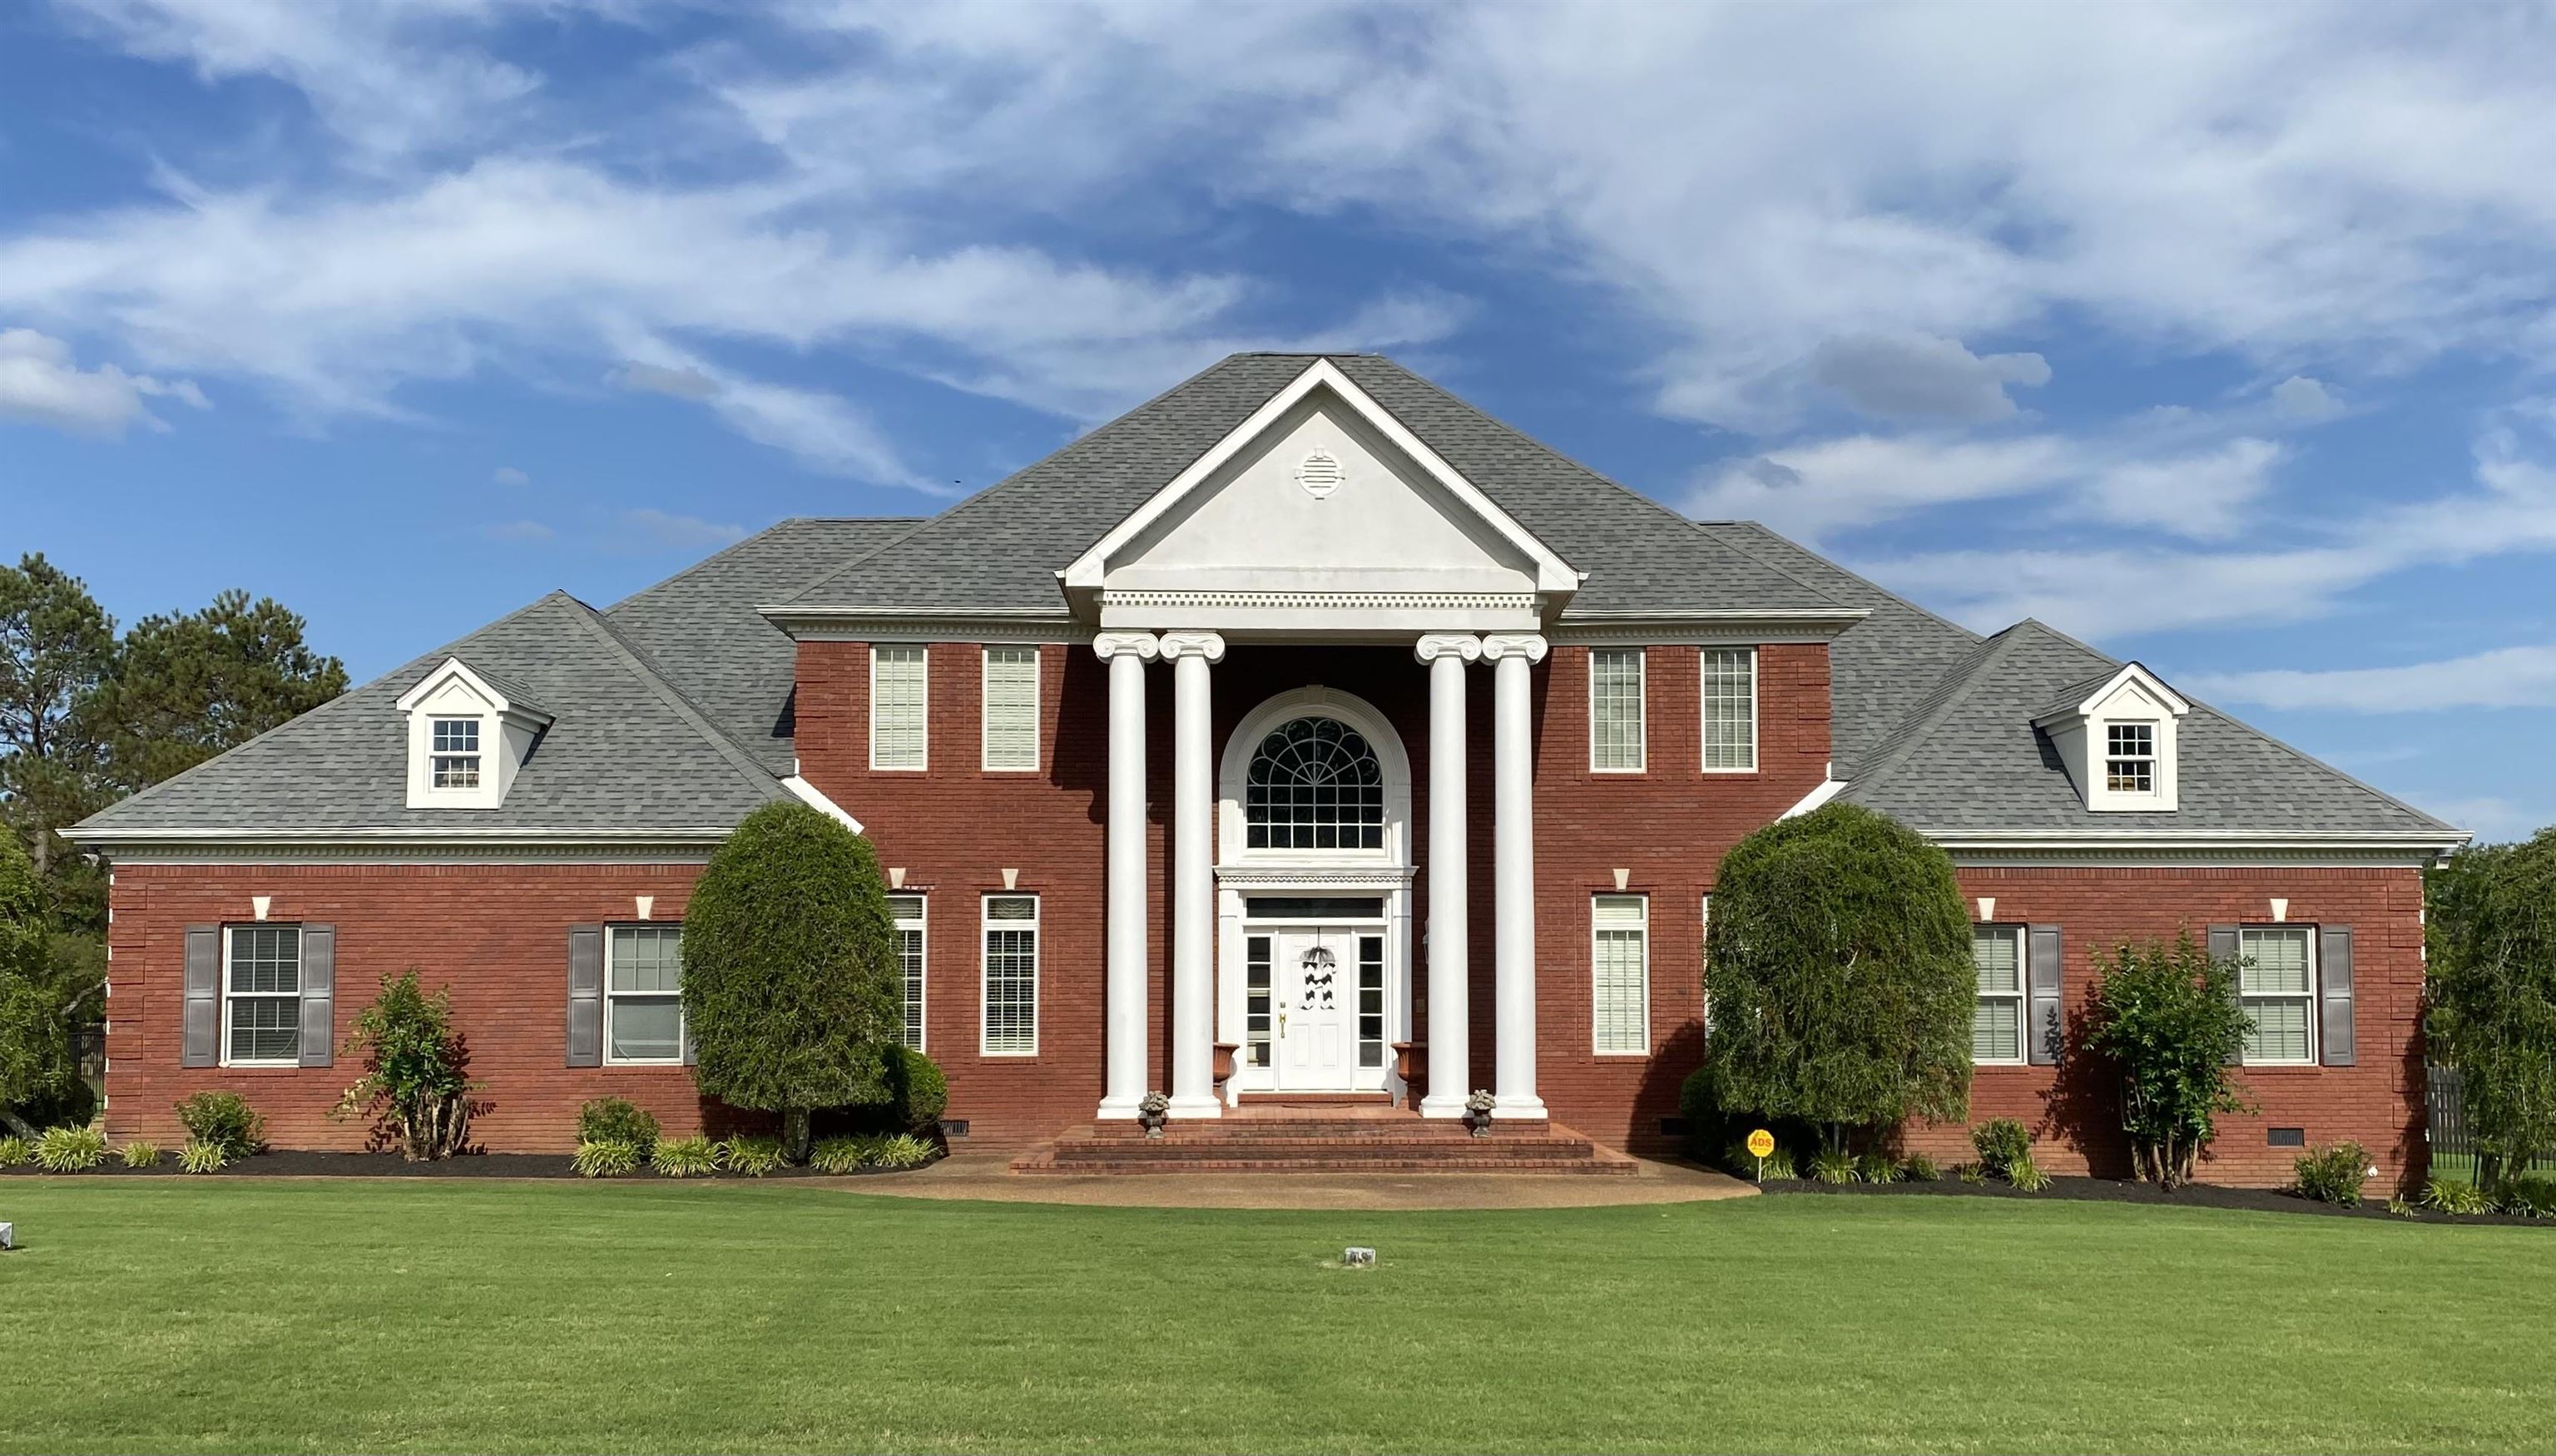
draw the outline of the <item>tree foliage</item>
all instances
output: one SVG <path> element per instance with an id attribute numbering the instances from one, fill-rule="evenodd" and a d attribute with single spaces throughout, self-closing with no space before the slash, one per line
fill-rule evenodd
<path id="1" fill-rule="evenodd" d="M 274 600 L 234 590 L 222 592 L 199 612 L 147 616 L 127 630 L 100 695 L 96 713 L 108 737 L 107 766 L 111 788 L 127 794 L 167 779 L 343 694 L 347 676 L 339 660 L 316 653 L 305 643 L 306 620 Z"/>
<path id="2" fill-rule="evenodd" d="M 40 554 L 28 554 L 13 568 L 0 564 L 0 805 L 26 845 L 40 876 L 66 853 L 56 832 L 102 807 L 113 798 L 102 784 L 106 735 L 97 701 L 100 686 L 112 668 L 116 646 L 113 623 L 78 580 L 61 571 Z"/>
<path id="3" fill-rule="evenodd" d="M 1821 1125 L 1837 1147 L 1847 1127 L 1889 1128 L 1912 1115 L 1948 1122 L 1966 1117 L 1971 1066 L 1969 1037 L 1976 991 L 1970 924 L 1948 856 L 1921 836 L 1859 806 L 1833 804 L 1759 830 L 1735 846 L 1721 863 L 1712 903 L 1707 960 L 1712 1032 L 1710 1079 L 1714 1100 L 1723 1109 Z"/>
<path id="4" fill-rule="evenodd" d="M 86 1121 L 90 1099 L 78 1073 L 72 1038 L 74 1028 L 100 1013 L 103 960 L 53 929 L 46 914 L 42 887 L 29 858 L 13 837 L 0 836 L 0 1121 L 23 1136 L 32 1136 L 38 1124 Z"/>
<path id="5" fill-rule="evenodd" d="M 2491 1186 L 2500 1172 L 2556 1150 L 2556 826 L 2521 844 L 2481 847 L 2461 852 L 2429 876 L 2427 928 L 2430 1005 L 2425 1024 L 2433 1059 L 2458 1069 L 2466 1125 L 2491 1163 L 2480 1181 Z"/>
<path id="6" fill-rule="evenodd" d="M 881 877 L 867 840 L 806 804 L 776 802 L 747 816 L 712 856 L 688 904 L 682 940 L 684 1008 L 697 1051 L 696 1078 L 701 1090 L 734 1107 L 782 1112 L 790 1155 L 804 1159 L 808 1146 L 808 1116 L 813 1110 L 890 1101 L 895 1091 L 893 1060 L 902 1043 L 901 971 Z"/>
<path id="7" fill-rule="evenodd" d="M 448 990 L 426 993 L 413 967 L 395 978 L 384 976 L 377 998 L 357 1016 L 345 1050 L 363 1055 L 363 1072 L 330 1113 L 334 1119 L 362 1115 L 372 1120 L 370 1143 L 377 1150 L 397 1147 L 409 1161 L 438 1160 L 467 1151 L 469 1120 L 483 1108 L 470 1100 L 469 1057 L 465 1037 L 451 1027 Z"/>
<path id="8" fill-rule="evenodd" d="M 2099 974 L 2083 1019 L 2082 1044 L 2120 1067 L 2124 1091 L 2123 1121 L 2138 1175 L 2171 1190 L 2193 1179 L 2199 1153 L 2215 1136 L 2215 1117 L 2246 1109 L 2234 1077 L 2249 1021 L 2235 995 L 2238 962 L 2213 960 L 2187 929 L 2172 946 L 2154 941 L 2121 944 L 2098 960 Z"/>

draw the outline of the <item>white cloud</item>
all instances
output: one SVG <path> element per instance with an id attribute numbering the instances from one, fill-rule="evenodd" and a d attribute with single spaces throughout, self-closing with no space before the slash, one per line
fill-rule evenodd
<path id="1" fill-rule="evenodd" d="M 527 544 L 548 541 L 556 535 L 552 527 L 534 520 L 515 520 L 488 524 L 482 528 L 482 535 L 493 541 L 515 544 Z"/>
<path id="2" fill-rule="evenodd" d="M 2286 418 L 2311 423 L 2333 419 L 2345 412 L 2345 406 L 2328 385 L 2312 377 L 2292 375 L 2271 389 L 2270 398 L 2277 411 Z"/>
<path id="3" fill-rule="evenodd" d="M 492 480 L 496 483 L 509 486 L 522 486 L 530 483 L 531 476 L 521 468 L 511 465 L 501 465 L 492 470 Z"/>
<path id="4" fill-rule="evenodd" d="M 717 523 L 648 507 L 625 510 L 617 520 L 624 534 L 634 544 L 644 547 L 697 550 L 728 546 L 748 534 L 741 525 Z"/>
<path id="5" fill-rule="evenodd" d="M 621 367 L 610 377 L 624 389 L 659 393 L 690 400 L 707 400 L 720 392 L 720 384 L 696 367 L 670 368 L 647 364 L 633 363 Z"/>
<path id="6" fill-rule="evenodd" d="M 163 381 L 148 375 L 126 373 L 110 363 L 91 370 L 80 370 L 66 341 L 24 328 L 0 330 L 0 417 L 95 436 L 118 437 L 135 424 L 157 432 L 171 428 L 144 403 L 147 398 L 174 398 L 199 410 L 211 407 L 197 386 L 191 380 Z"/>
<path id="7" fill-rule="evenodd" d="M 1993 421 L 2014 415 L 2016 408 L 2006 391 L 2008 385 L 2039 386 L 2048 383 L 2051 370 L 2041 354 L 2025 352 L 1979 356 L 1955 340 L 1924 335 L 1900 336 L 1864 333 L 1826 341 L 1812 354 L 1809 367 L 1813 377 L 1862 413 L 1894 419 L 1937 419 L 1972 422 Z"/>
<path id="8" fill-rule="evenodd" d="M 2247 521 L 2249 509 L 2269 488 L 2271 471 L 2287 457 L 2283 447 L 2270 441 L 2243 436 L 2204 451 L 2162 459 L 2126 460 L 2103 467 L 2087 481 L 2081 504 L 2084 512 L 2097 518 L 2204 540 L 2221 540 L 2235 535 Z"/>
<path id="9" fill-rule="evenodd" d="M 2445 660 L 2385 667 L 2317 671 L 2279 669 L 2199 675 L 2188 680 L 2194 692 L 2228 701 L 2288 710 L 2316 709 L 2364 714 L 2431 712 L 2449 709 L 2556 707 L 2556 645 L 2526 645 L 2494 649 Z"/>

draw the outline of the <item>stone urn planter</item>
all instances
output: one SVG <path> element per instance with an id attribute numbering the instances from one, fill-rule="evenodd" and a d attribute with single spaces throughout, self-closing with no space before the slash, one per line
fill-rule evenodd
<path id="1" fill-rule="evenodd" d="M 1147 1138 L 1159 1138 L 1163 1136 L 1170 1103 L 1166 1095 L 1158 1090 L 1145 1095 L 1138 1105 L 1138 1121 Z"/>
<path id="2" fill-rule="evenodd" d="M 1473 1137 L 1486 1137 L 1490 1131 L 1492 1111 L 1496 1104 L 1495 1096 L 1487 1090 L 1477 1089 L 1467 1098 L 1464 1122 Z"/>

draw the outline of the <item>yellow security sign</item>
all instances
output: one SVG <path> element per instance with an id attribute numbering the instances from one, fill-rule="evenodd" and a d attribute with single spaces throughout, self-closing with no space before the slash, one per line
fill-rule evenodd
<path id="1" fill-rule="evenodd" d="M 1748 1134 L 1745 1143 L 1746 1148 L 1753 1157 L 1762 1159 L 1772 1154 L 1776 1145 L 1775 1138 L 1769 1130 L 1760 1127 Z"/>

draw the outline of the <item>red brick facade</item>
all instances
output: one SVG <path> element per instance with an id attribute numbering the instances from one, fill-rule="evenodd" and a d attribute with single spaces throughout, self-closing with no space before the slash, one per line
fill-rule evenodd
<path id="1" fill-rule="evenodd" d="M 911 773 L 869 768 L 867 644 L 812 640 L 799 650 L 796 744 L 804 776 L 864 823 L 882 861 L 928 898 L 927 1048 L 949 1075 L 951 1118 L 967 1120 L 974 1144 L 1020 1145 L 1091 1119 L 1101 1088 L 1106 680 L 1087 647 L 1042 648 L 1040 769 L 989 773 L 979 766 L 980 648 L 959 642 L 930 648 L 929 768 Z M 635 895 L 655 895 L 654 919 L 679 920 L 695 865 L 530 864 L 123 865 L 115 876 L 108 1084 L 111 1134 L 171 1138 L 173 1101 L 202 1087 L 243 1091 L 282 1146 L 360 1146 L 362 1127 L 323 1117 L 356 1069 L 182 1069 L 178 1036 L 185 926 L 249 920 L 251 895 L 271 896 L 270 917 L 337 926 L 336 1039 L 382 976 L 416 965 L 430 986 L 448 985 L 490 1108 L 477 1126 L 491 1148 L 547 1150 L 571 1144 L 575 1107 L 589 1096 L 627 1095 L 679 1129 L 723 1124 L 679 1068 L 565 1067 L 566 934 L 570 924 L 632 919 Z M 1724 851 L 1819 785 L 1831 754 L 1828 650 L 1815 642 L 1760 648 L 1756 771 L 1703 772 L 1698 648 L 1653 645 L 1645 658 L 1647 767 L 1637 774 L 1590 771 L 1587 648 L 1560 646 L 1535 674 L 1538 1087 L 1554 1118 L 1611 1145 L 1656 1149 L 1702 1048 L 1701 906 Z M 2230 1121 L 2206 1177 L 2258 1184 L 2286 1178 L 2291 1151 L 2262 1145 L 2266 1126 L 2304 1126 L 2311 1141 L 2359 1138 L 2392 1176 L 2419 1155 L 2419 878 L 2413 870 L 2013 869 L 1965 871 L 1965 894 L 1997 897 L 1997 919 L 2060 924 L 2066 936 L 2068 1006 L 2081 1004 L 2093 949 L 2118 938 L 2270 918 L 2269 896 L 2286 896 L 2291 920 L 2356 926 L 2360 1065 L 2247 1073 L 2262 1113 Z M 1213 672 L 1216 751 L 1246 714 L 1275 694 L 1317 683 L 1363 697 L 1395 725 L 1410 762 L 1416 879 L 1410 984 L 1423 996 L 1428 883 L 1428 677 L 1407 648 L 1236 646 Z M 1038 1049 L 1033 1057 L 979 1053 L 979 896 L 1003 890 L 1041 896 Z M 1651 1054 L 1598 1056 L 1593 1049 L 1591 896 L 1618 887 L 1649 896 Z M 2123 1160 L 2104 1093 L 2042 1068 L 1988 1068 L 1974 1083 L 1978 1117 L 2016 1116 L 2041 1130 L 2054 1169 L 2116 1171 Z M 1470 680 L 1472 1087 L 1489 1084 L 1493 1057 L 1491 674 Z M 1151 1086 L 1167 1082 L 1169 934 L 1163 885 L 1172 752 L 1170 673 L 1148 669 Z M 1967 1149 L 1960 1128 L 1916 1128 L 1912 1145 Z"/>

